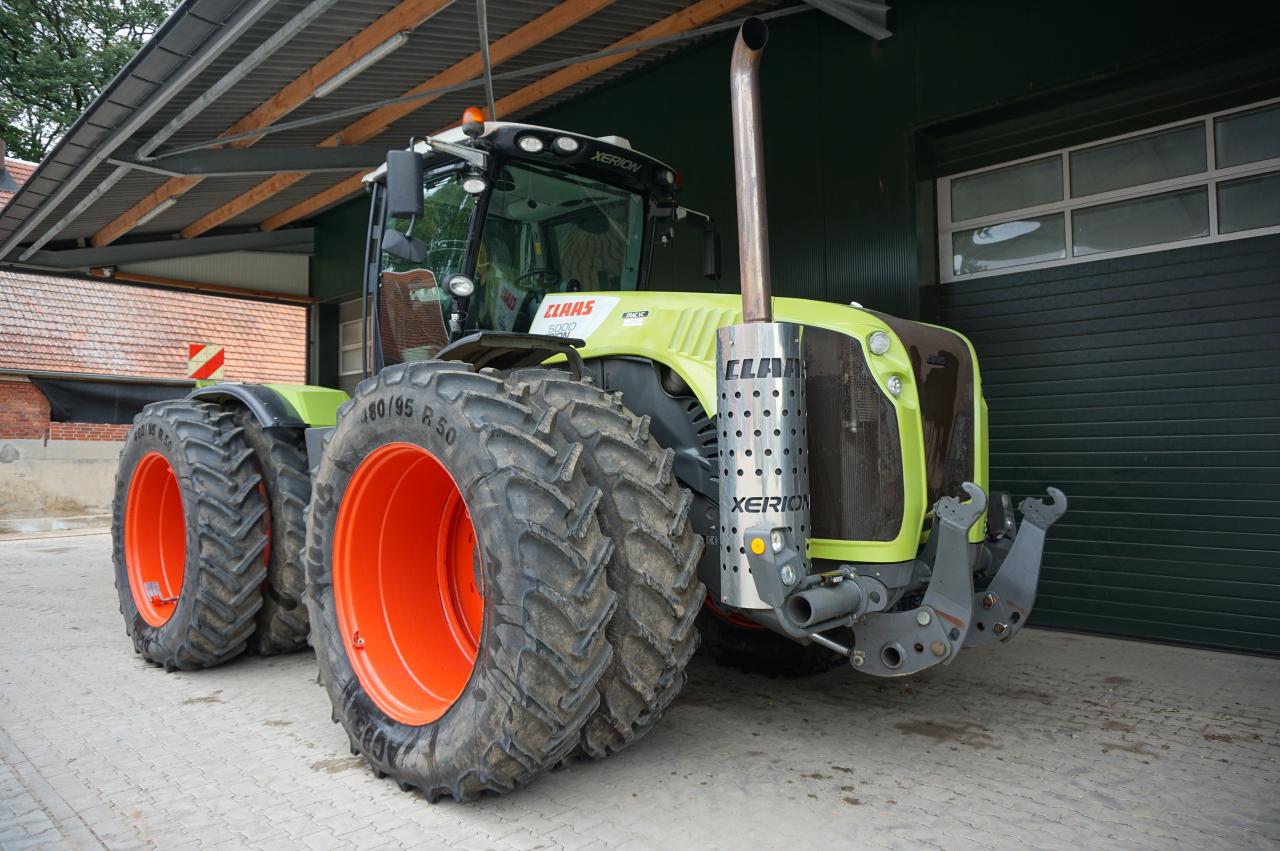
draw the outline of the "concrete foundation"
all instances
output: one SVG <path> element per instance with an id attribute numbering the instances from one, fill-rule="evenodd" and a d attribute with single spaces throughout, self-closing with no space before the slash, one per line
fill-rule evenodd
<path id="1" fill-rule="evenodd" d="M 49 441 L 21 439 L 17 440 L 0 440 L 0 520 L 70 517 L 106 514 L 111 510 L 115 474 L 122 443 L 114 441 Z"/>

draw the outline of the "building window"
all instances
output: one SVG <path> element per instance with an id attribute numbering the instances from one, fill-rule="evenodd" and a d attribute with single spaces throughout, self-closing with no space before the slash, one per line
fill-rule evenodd
<path id="1" fill-rule="evenodd" d="M 361 338 L 360 301 L 356 299 L 339 305 L 338 330 L 339 354 L 338 368 L 340 389 L 351 393 L 363 377 L 363 361 L 361 353 Z M 372 354 L 370 345 L 370 363 L 372 363 Z M 368 324 L 372 328 L 371 318 Z"/>
<path id="2" fill-rule="evenodd" d="M 942 281 L 953 281 L 1271 233 L 1280 233 L 1280 103 L 1277 99 L 940 179 L 938 183 L 939 243 Z"/>

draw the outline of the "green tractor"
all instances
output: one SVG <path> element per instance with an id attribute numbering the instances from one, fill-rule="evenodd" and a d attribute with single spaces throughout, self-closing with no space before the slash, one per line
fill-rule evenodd
<path id="1" fill-rule="evenodd" d="M 677 696 L 700 638 L 722 662 L 799 675 L 846 663 L 869 675 L 895 678 L 951 661 L 961 649 L 1010 639 L 1024 625 L 1034 600 L 1045 532 L 1067 507 L 1062 492 L 1023 501 L 1018 524 L 1007 494 L 988 494 L 986 407 L 973 348 L 958 333 L 860 308 L 770 296 L 756 74 L 767 30 L 753 19 L 740 32 L 731 72 L 742 296 L 655 291 L 655 257 L 682 229 L 698 233 L 705 275 L 719 275 L 719 240 L 708 218 L 678 206 L 678 174 L 620 140 L 484 119 L 470 110 L 459 128 L 389 153 L 385 166 L 367 178 L 372 203 L 366 254 L 367 376 L 351 398 L 327 388 L 224 383 L 198 388 L 185 399 L 149 405 L 136 419 L 122 455 L 115 502 L 115 565 L 122 612 L 138 653 L 169 670 L 210 667 L 248 651 L 266 654 L 313 646 L 334 713 L 372 769 L 428 796 L 466 799 L 519 786 L 571 756 L 605 757 L 642 737 Z"/>

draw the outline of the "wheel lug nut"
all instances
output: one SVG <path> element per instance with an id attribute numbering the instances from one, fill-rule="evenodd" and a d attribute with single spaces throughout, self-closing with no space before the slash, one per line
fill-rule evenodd
<path id="1" fill-rule="evenodd" d="M 931 652 L 938 657 L 942 657 L 946 652 L 946 646 L 941 640 L 935 640 L 931 645 Z"/>
<path id="2" fill-rule="evenodd" d="M 917 614 L 915 619 L 920 626 L 925 626 L 929 625 L 932 619 L 929 611 L 921 609 Z"/>
<path id="3" fill-rule="evenodd" d="M 992 628 L 993 633 L 997 635 L 1004 635 L 1008 629 L 1008 627 L 1005 623 L 999 622 L 994 624 Z"/>
<path id="4" fill-rule="evenodd" d="M 984 609 L 990 609 L 997 603 L 997 596 L 991 593 L 987 593 L 982 599 L 981 603 Z"/>

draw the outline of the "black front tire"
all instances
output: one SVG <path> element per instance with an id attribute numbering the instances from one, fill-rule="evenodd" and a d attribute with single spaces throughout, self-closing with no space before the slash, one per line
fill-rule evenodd
<path id="1" fill-rule="evenodd" d="M 583 445 L 582 468 L 587 481 L 601 490 L 600 521 L 603 532 L 614 540 L 615 548 L 608 566 L 609 585 L 619 596 L 619 606 L 607 628 L 614 659 L 600 682 L 601 704 L 582 730 L 581 749 L 589 757 L 600 759 L 629 745 L 652 729 L 684 686 L 686 665 L 699 644 L 695 621 L 706 591 L 695 575 L 704 544 L 689 524 L 692 495 L 678 484 L 673 473 L 674 451 L 660 447 L 649 434 L 649 418 L 629 412 L 620 393 L 606 393 L 586 379 L 579 382 L 563 371 L 528 368 L 511 373 L 510 380 L 526 385 L 536 405 L 556 413 L 555 426 L 567 440 Z"/>

